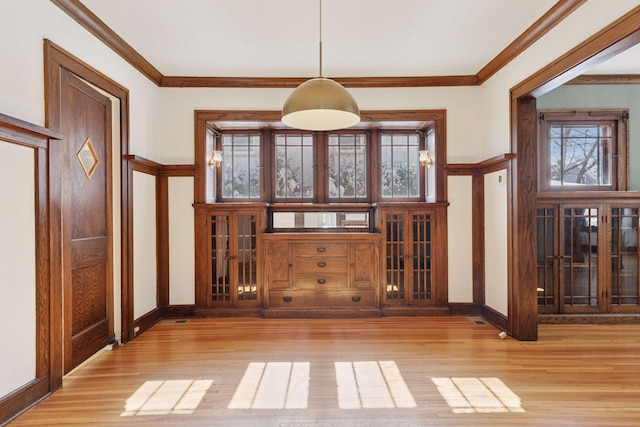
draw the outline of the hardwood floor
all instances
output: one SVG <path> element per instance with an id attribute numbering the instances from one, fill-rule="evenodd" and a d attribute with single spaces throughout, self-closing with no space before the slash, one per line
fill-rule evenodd
<path id="1" fill-rule="evenodd" d="M 64 388 L 12 422 L 10 427 L 55 425 L 70 426 L 281 426 L 286 427 L 321 426 L 640 426 L 640 325 L 540 325 L 539 342 L 523 342 L 499 338 L 497 328 L 469 317 L 399 317 L 367 319 L 189 319 L 185 324 L 175 320 L 164 320 L 125 346 L 101 354 L 64 378 Z"/>

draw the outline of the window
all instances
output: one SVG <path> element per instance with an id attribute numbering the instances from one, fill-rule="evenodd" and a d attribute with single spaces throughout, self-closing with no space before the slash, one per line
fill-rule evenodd
<path id="1" fill-rule="evenodd" d="M 261 134 L 247 134 L 225 133 L 221 135 L 222 145 L 221 194 L 222 199 L 259 199 L 261 196 L 261 151 L 260 146 L 261 138 Z"/>
<path id="2" fill-rule="evenodd" d="M 206 143 L 207 166 L 205 181 L 208 202 L 267 202 L 273 210 L 277 206 L 285 212 L 288 204 L 316 205 L 312 212 L 333 211 L 329 204 L 370 204 L 378 202 L 435 202 L 435 167 L 420 163 L 420 152 L 427 149 L 433 159 L 436 148 L 433 126 L 422 122 L 422 128 L 402 127 L 391 125 L 387 128 L 372 127 L 322 132 L 310 132 L 265 125 L 246 128 L 233 125 L 225 129 L 218 124 L 209 126 Z M 354 224 L 361 220 L 342 219 L 341 223 Z M 367 206 L 358 206 L 359 212 L 368 210 Z"/>
<path id="3" fill-rule="evenodd" d="M 365 134 L 330 134 L 328 138 L 328 192 L 329 199 L 336 199 L 340 200 L 353 199 L 366 199 L 368 195 L 367 174 L 367 138 Z"/>
<path id="4" fill-rule="evenodd" d="M 597 111 L 583 112 L 560 112 L 548 111 L 541 113 L 540 152 L 539 171 L 541 191 L 611 190 L 626 190 L 626 112 Z"/>
<path id="5" fill-rule="evenodd" d="M 284 133 L 275 135 L 275 198 L 280 200 L 303 199 L 312 200 L 314 197 L 314 158 L 313 141 L 314 139 L 312 134 L 296 134 Z"/>
<path id="6" fill-rule="evenodd" d="M 418 161 L 420 148 L 420 134 L 415 133 L 382 133 L 380 137 L 381 167 L 381 184 L 382 190 L 381 194 L 383 198 L 418 198 L 420 195 L 420 170 Z"/>

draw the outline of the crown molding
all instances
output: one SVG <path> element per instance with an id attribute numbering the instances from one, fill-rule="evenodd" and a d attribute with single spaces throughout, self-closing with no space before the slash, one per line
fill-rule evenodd
<path id="1" fill-rule="evenodd" d="M 565 85 L 592 85 L 615 84 L 640 84 L 640 74 L 583 74 L 565 83 Z"/>
<path id="2" fill-rule="evenodd" d="M 215 88 L 294 88 L 310 78 L 292 77 L 229 77 L 165 76 L 132 47 L 78 0 L 50 0 L 56 5 L 150 80 L 160 87 L 169 87 L 196 88 L 200 87 Z M 355 88 L 368 88 L 385 87 L 389 88 L 412 87 L 475 86 L 480 85 L 505 66 L 579 7 L 587 0 L 559 0 L 555 5 L 485 66 L 476 75 L 447 76 L 353 77 L 333 78 L 346 87 Z"/>
<path id="3" fill-rule="evenodd" d="M 519 55 L 587 1 L 588 0 L 560 0 L 549 10 L 501 52 L 476 74 L 479 84 L 482 84 Z"/>
<path id="4" fill-rule="evenodd" d="M 157 85 L 160 86 L 163 77 L 162 73 L 158 70 L 100 19 L 83 4 L 78 0 L 50 0 L 73 19 L 129 63 L 146 77 Z"/>

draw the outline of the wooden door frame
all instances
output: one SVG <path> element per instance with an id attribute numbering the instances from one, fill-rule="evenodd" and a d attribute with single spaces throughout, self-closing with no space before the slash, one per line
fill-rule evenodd
<path id="1" fill-rule="evenodd" d="M 537 111 L 536 98 L 580 75 L 595 65 L 605 61 L 640 42 L 640 5 L 511 89 L 510 94 L 510 129 L 511 152 L 518 156 L 510 175 L 511 189 L 509 211 L 508 238 L 510 250 L 508 263 L 509 269 L 508 299 L 509 303 L 509 328 L 513 337 L 519 340 L 538 340 L 536 245 L 537 160 Z"/>
<path id="2" fill-rule="evenodd" d="M 121 159 L 129 153 L 129 91 L 50 41 L 44 39 L 45 86 L 45 117 L 46 127 L 55 131 L 61 131 L 61 69 L 65 69 L 73 74 L 119 99 L 120 103 L 120 153 Z M 51 278 L 50 307 L 51 313 L 49 326 L 51 335 L 50 368 L 50 387 L 52 391 L 61 387 L 63 374 L 63 303 L 62 227 L 62 213 L 59 201 L 50 205 L 51 219 L 51 251 L 50 264 Z M 131 256 L 133 252 L 132 231 L 132 203 L 126 162 L 121 160 L 121 171 L 121 282 L 122 340 L 126 343 L 130 338 L 129 331 L 133 313 L 131 301 L 133 283 L 131 263 Z M 61 150 L 60 144 L 55 144 L 50 151 L 49 159 L 51 191 L 55 194 L 61 194 L 62 189 Z M 49 323 L 49 319 L 38 318 L 37 325 Z"/>

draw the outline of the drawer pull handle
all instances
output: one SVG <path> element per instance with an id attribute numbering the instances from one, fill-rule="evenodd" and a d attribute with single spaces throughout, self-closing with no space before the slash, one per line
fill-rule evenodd
<path id="1" fill-rule="evenodd" d="M 320 278 L 318 280 L 317 278 L 317 283 L 320 284 L 326 284 L 326 279 Z"/>
<path id="2" fill-rule="evenodd" d="M 326 267 L 326 262 L 321 262 L 323 261 L 319 262 L 318 261 L 317 266 L 323 268 L 321 267 Z"/>
<path id="3" fill-rule="evenodd" d="M 288 296 L 285 296 L 282 298 L 285 303 L 290 303 L 292 301 L 292 297 Z"/>
<path id="4" fill-rule="evenodd" d="M 326 248 L 324 247 L 317 247 L 317 252 L 322 252 L 322 253 L 326 251 Z"/>
<path id="5" fill-rule="evenodd" d="M 361 298 L 360 296 L 352 296 L 352 301 L 355 302 L 360 302 Z"/>

